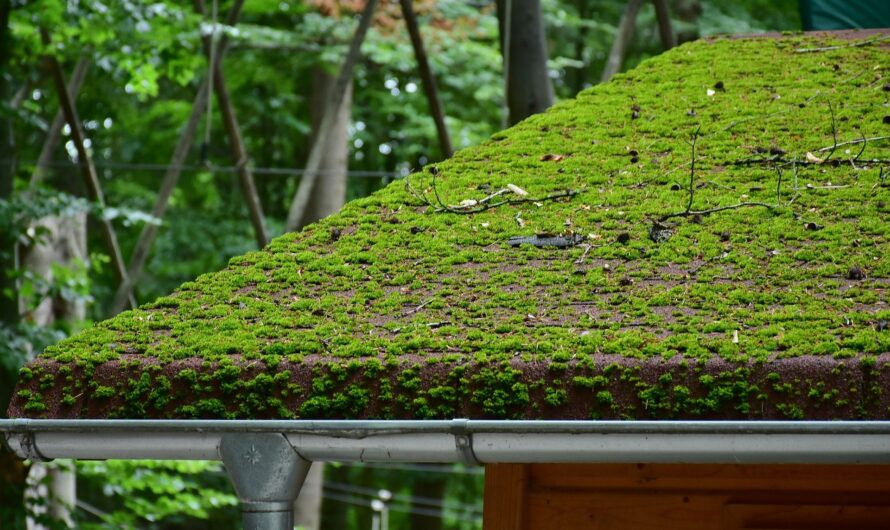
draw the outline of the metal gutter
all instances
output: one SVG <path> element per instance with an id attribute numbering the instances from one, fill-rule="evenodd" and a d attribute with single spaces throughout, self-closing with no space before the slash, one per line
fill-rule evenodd
<path id="1" fill-rule="evenodd" d="M 298 455 L 307 461 L 428 462 L 498 463 L 503 462 L 601 463 L 610 462 L 663 463 L 796 463 L 826 464 L 855 463 L 890 464 L 890 422 L 872 421 L 818 422 L 814 421 L 576 421 L 423 420 L 49 420 L 16 419 L 0 421 L 8 445 L 19 457 L 37 459 L 69 458 L 90 459 L 220 459 L 219 446 L 225 436 L 241 434 L 282 434 Z"/>
<path id="2" fill-rule="evenodd" d="M 99 459 L 222 459 L 241 502 L 244 529 L 256 530 L 290 530 L 293 526 L 293 505 L 312 462 L 329 460 L 377 462 L 462 462 L 466 464 L 507 463 L 725 463 L 890 464 L 890 422 L 614 421 L 499 421 L 459 419 L 438 421 L 314 420 L 275 421 L 255 420 L 51 420 L 14 419 L 0 421 L 0 427 L 10 448 L 20 457 L 38 460 L 58 458 Z"/>

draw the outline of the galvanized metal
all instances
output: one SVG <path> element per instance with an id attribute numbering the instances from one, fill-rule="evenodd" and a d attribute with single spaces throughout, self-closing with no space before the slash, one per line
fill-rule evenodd
<path id="1" fill-rule="evenodd" d="M 253 530 L 292 530 L 294 526 L 293 506 L 311 464 L 297 455 L 293 448 L 283 435 L 275 433 L 226 433 L 220 438 L 219 457 L 223 462 L 239 497 L 243 518 L 243 528 Z"/>
<path id="2" fill-rule="evenodd" d="M 787 463 L 890 463 L 890 422 L 851 422 L 651 421 L 510 421 L 457 419 L 425 421 L 335 420 L 0 420 L 0 431 L 5 432 L 8 444 L 22 458 L 44 459 L 61 458 L 100 459 L 123 458 L 190 459 L 216 459 L 222 437 L 227 433 L 280 433 L 300 456 L 308 461 L 323 460 L 381 462 L 461 462 L 469 464 L 507 462 Z"/>
<path id="3" fill-rule="evenodd" d="M 244 420 L 13 420 L 0 420 L 0 432 L 4 432 L 7 444 L 21 457 L 42 460 L 57 458 L 102 459 L 222 459 L 242 502 L 244 527 L 253 530 L 285 530 L 293 527 L 292 507 L 311 462 L 328 460 L 378 462 L 461 462 L 465 464 L 550 462 L 555 463 L 725 463 L 890 464 L 890 422 L 610 421 L 498 421 L 461 419 L 433 421 L 333 420 Z"/>

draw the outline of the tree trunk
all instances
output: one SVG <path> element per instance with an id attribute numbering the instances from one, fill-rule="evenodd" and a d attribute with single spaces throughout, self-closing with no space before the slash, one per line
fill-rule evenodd
<path id="1" fill-rule="evenodd" d="M 46 229 L 48 235 L 37 244 L 23 251 L 22 266 L 49 283 L 53 283 L 53 266 L 69 266 L 78 262 L 85 263 L 88 258 L 86 239 L 86 212 L 68 216 L 51 216 L 42 219 L 34 224 Z M 72 461 L 57 461 L 50 464 L 35 463 L 31 467 L 28 480 L 29 486 L 26 496 L 30 498 L 48 498 L 48 504 L 38 506 L 40 511 L 48 511 L 53 520 L 62 521 L 68 526 L 72 527 L 71 509 L 76 501 L 76 493 L 74 467 Z M 26 306 L 35 308 L 26 314 L 27 320 L 36 325 L 44 327 L 52 326 L 58 319 L 72 322 L 83 321 L 87 315 L 85 301 L 81 299 L 68 300 L 60 297 L 45 297 L 41 300 L 26 300 Z M 48 528 L 29 519 L 27 526 L 28 530 L 43 530 Z"/>
<path id="2" fill-rule="evenodd" d="M 606 82 L 619 72 L 623 63 L 626 50 L 633 36 L 633 32 L 638 14 L 644 0 L 629 0 L 620 21 L 615 40 L 609 54 L 607 62 L 602 75 L 601 81 Z"/>
<path id="3" fill-rule="evenodd" d="M 305 213 L 299 225 L 302 227 L 338 211 L 345 203 L 347 184 L 348 158 L 349 154 L 348 143 L 348 128 L 351 118 L 352 90 L 352 82 L 349 83 L 327 138 L 323 139 L 318 136 L 326 101 L 336 81 L 336 76 L 318 66 L 313 69 L 313 77 L 311 101 L 311 114 L 313 134 L 313 142 L 324 142 L 318 177 L 313 187 Z"/>
<path id="4" fill-rule="evenodd" d="M 35 168 L 31 176 L 30 184 L 31 188 L 41 182 L 48 172 L 60 138 L 62 129 L 66 122 L 64 112 L 59 108 L 48 130 L 46 139 L 42 148 Z M 89 62 L 86 58 L 82 57 L 78 61 L 71 75 L 68 85 L 68 96 L 72 101 L 76 100 L 87 73 Z"/>
<path id="5" fill-rule="evenodd" d="M 570 73 L 571 84 L 573 88 L 573 92 L 577 94 L 581 91 L 589 84 L 589 80 L 588 76 L 590 67 L 589 62 L 585 60 L 584 51 L 588 45 L 590 31 L 588 25 L 582 25 L 579 29 L 574 45 L 576 59 L 584 62 L 584 66 L 576 69 Z M 579 19 L 586 20 L 590 18 L 590 13 L 591 9 L 590 0 L 576 0 L 576 7 Z"/>
<path id="6" fill-rule="evenodd" d="M 435 78 L 432 73 L 420 33 L 419 25 L 412 6 L 412 0 L 400 0 L 402 12 L 408 30 L 419 72 L 427 98 L 432 118 L 433 117 L 439 139 L 442 158 L 446 159 L 453 156 L 453 149 L 446 125 L 445 118 Z"/>
<path id="7" fill-rule="evenodd" d="M 679 44 L 696 40 L 700 37 L 698 20 L 703 13 L 703 9 L 700 0 L 676 0 L 673 5 L 674 10 L 679 20 L 685 22 L 684 27 L 687 29 L 678 31 L 675 41 Z"/>
<path id="8" fill-rule="evenodd" d="M 418 510 L 410 514 L 410 529 L 441 530 L 443 526 L 442 512 L 441 508 L 434 507 L 428 502 L 421 501 L 426 500 L 443 501 L 448 475 L 444 473 L 426 473 L 415 479 L 412 490 L 412 508 Z M 416 512 L 421 510 L 425 512 L 433 511 L 438 512 L 438 516 L 428 515 Z M 416 499 L 421 502 L 415 502 Z"/>
<path id="9" fill-rule="evenodd" d="M 659 28 L 659 32 L 663 47 L 666 51 L 676 46 L 676 40 L 671 23 L 669 9 L 666 0 L 652 0 L 655 7 L 657 21 Z"/>
<path id="10" fill-rule="evenodd" d="M 509 113 L 508 124 L 513 125 L 531 115 L 544 111 L 554 103 L 554 90 L 548 74 L 547 60 L 548 56 L 540 0 L 497 0 L 497 7 L 501 39 L 501 49 L 504 62 L 506 99 Z"/>
<path id="11" fill-rule="evenodd" d="M 84 264 L 88 261 L 86 223 L 86 213 L 82 212 L 74 215 L 45 217 L 34 223 L 35 227 L 40 227 L 46 230 L 47 235 L 40 240 L 39 244 L 22 250 L 21 267 L 30 271 L 50 283 L 54 282 L 53 273 L 53 265 L 69 266 L 79 261 Z M 26 301 L 28 306 L 37 306 L 24 317 L 33 324 L 47 328 L 60 320 L 75 322 L 84 320 L 86 316 L 86 307 L 83 299 L 67 300 L 60 297 L 47 297 L 39 301 Z"/>
<path id="12" fill-rule="evenodd" d="M 336 80 L 324 106 L 325 110 L 318 128 L 320 132 L 318 136 L 330 137 L 329 133 L 336 120 L 338 110 L 342 107 L 344 98 L 351 84 L 354 66 L 359 58 L 361 46 L 370 26 L 378 0 L 367 0 L 358 24 L 354 32 L 345 58 L 339 70 Z M 324 143 L 316 142 L 310 151 L 305 171 L 300 180 L 297 190 L 289 207 L 285 225 L 285 230 L 289 232 L 297 229 L 306 217 L 306 211 L 320 168 Z"/>
<path id="13" fill-rule="evenodd" d="M 295 517 L 295 525 L 306 530 L 319 530 L 321 527 L 321 514 L 324 470 L 325 466 L 325 462 L 313 462 L 294 505 Z"/>
<path id="14" fill-rule="evenodd" d="M 349 527 L 349 515 L 351 510 L 350 506 L 334 499 L 325 499 L 322 503 L 322 522 L 324 530 L 347 530 Z M 349 467 L 337 464 L 326 466 L 325 471 L 325 480 L 329 480 L 336 483 L 349 483 Z"/>

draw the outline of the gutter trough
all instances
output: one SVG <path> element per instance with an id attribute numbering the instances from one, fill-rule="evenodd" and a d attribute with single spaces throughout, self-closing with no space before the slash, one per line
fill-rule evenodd
<path id="1" fill-rule="evenodd" d="M 132 459 L 219 460 L 219 444 L 224 436 L 239 434 L 282 434 L 300 457 L 310 461 L 521 463 L 545 462 L 552 463 L 733 463 L 890 464 L 890 422 L 752 421 L 564 421 L 448 420 L 56 420 L 14 419 L 0 421 L 0 432 L 4 433 L 8 446 L 21 458 L 48 460 L 58 458 L 95 459 Z"/>
<path id="2" fill-rule="evenodd" d="M 890 464 L 890 421 L 576 421 L 434 420 L 56 420 L 14 419 L 0 421 L 0 429 L 9 448 L 21 458 L 44 461 L 57 458 L 108 459 L 223 460 L 241 502 L 245 527 L 257 530 L 285 530 L 293 527 L 292 506 L 312 461 L 402 462 L 483 464 L 496 463 L 621 463 L 756 464 Z"/>

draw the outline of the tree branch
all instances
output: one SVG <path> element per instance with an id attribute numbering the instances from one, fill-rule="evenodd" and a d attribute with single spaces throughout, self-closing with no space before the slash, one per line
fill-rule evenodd
<path id="1" fill-rule="evenodd" d="M 671 218 L 687 216 L 693 216 L 697 215 L 701 216 L 724 211 L 738 209 L 746 207 L 764 207 L 770 210 L 774 210 L 775 206 L 767 203 L 757 202 L 743 202 L 732 205 L 719 207 L 703 210 L 694 210 L 667 214 L 658 219 L 664 221 Z"/>

